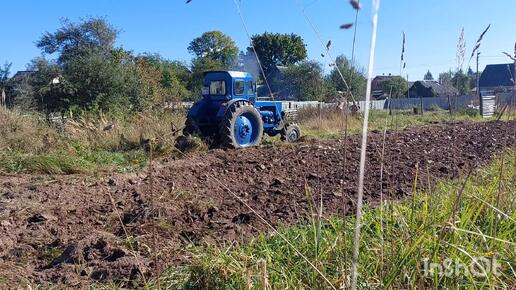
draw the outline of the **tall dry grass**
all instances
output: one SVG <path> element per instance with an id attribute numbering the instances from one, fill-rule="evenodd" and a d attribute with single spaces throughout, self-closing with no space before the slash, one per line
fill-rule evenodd
<path id="1" fill-rule="evenodd" d="M 49 121 L 43 116 L 36 114 L 22 114 L 16 111 L 0 109 L 0 170 L 19 172 L 65 173 L 78 173 L 92 171 L 98 165 L 119 165 L 128 166 L 133 164 L 141 166 L 145 163 L 149 140 L 152 140 L 155 154 L 167 154 L 173 151 L 175 139 L 173 132 L 181 128 L 184 121 L 184 114 L 175 112 L 155 112 L 141 113 L 130 117 L 124 120 L 118 120 L 105 115 L 91 116 L 84 115 L 79 117 Z"/>
<path id="2" fill-rule="evenodd" d="M 39 114 L 21 114 L 20 112 L 2 109 L 0 113 L 0 151 L 15 151 L 23 153 L 47 153 L 71 143 L 80 145 L 87 149 L 92 149 L 116 151 L 130 149 L 140 146 L 145 140 L 154 139 L 163 147 L 172 146 L 175 136 L 171 133 L 184 124 L 184 114 L 167 112 L 140 113 L 122 121 L 102 115 L 95 117 L 80 117 L 73 119 L 68 119 L 49 121 Z"/>
<path id="3" fill-rule="evenodd" d="M 314 107 L 303 108 L 298 111 L 298 122 L 302 128 L 302 132 L 304 136 L 326 139 L 330 139 L 337 138 L 344 135 L 346 127 L 348 131 L 355 132 L 360 128 L 361 123 L 360 116 L 351 114 L 345 110 L 340 109 L 337 105 L 330 107 L 324 107 L 320 108 Z"/>
<path id="4" fill-rule="evenodd" d="M 346 111 L 340 109 L 336 106 L 319 108 L 315 107 L 302 108 L 298 111 L 298 121 L 304 136 L 326 139 L 335 139 L 342 138 L 347 127 L 348 134 L 355 134 L 360 132 L 363 120 L 363 113 L 349 114 L 346 117 Z M 469 122 L 488 121 L 493 119 L 486 119 L 482 118 L 477 114 L 473 114 L 468 110 L 460 110 L 451 115 L 444 110 L 436 109 L 437 110 L 428 111 L 423 115 L 415 114 L 411 111 L 398 111 L 391 116 L 387 111 L 370 111 L 369 122 L 369 130 L 383 130 L 386 123 L 393 129 L 403 129 L 407 127 L 446 122 Z"/>
<path id="5" fill-rule="evenodd" d="M 57 132 L 50 127 L 38 121 L 37 116 L 24 116 L 17 112 L 11 111 L 6 109 L 0 108 L 0 152 L 8 152 L 12 151 L 36 153 L 43 153 L 49 150 L 50 146 L 57 137 Z"/>

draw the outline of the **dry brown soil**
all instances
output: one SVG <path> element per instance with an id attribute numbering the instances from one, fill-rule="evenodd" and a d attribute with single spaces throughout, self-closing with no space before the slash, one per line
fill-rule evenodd
<path id="1" fill-rule="evenodd" d="M 158 160 L 150 177 L 148 171 L 99 177 L 75 175 L 70 176 L 0 175 L 0 289 L 26 285 L 59 285 L 63 287 L 82 287 L 94 282 L 113 282 L 132 288 L 141 282 L 141 273 L 150 279 L 156 272 L 155 260 L 161 268 L 189 261 L 187 244 L 224 243 L 244 240 L 270 229 L 258 218 L 257 213 L 273 225 L 298 223 L 306 218 L 311 204 L 318 204 L 322 195 L 325 215 L 352 213 L 357 184 L 360 136 L 352 136 L 345 141 L 307 141 L 290 145 L 270 146 L 240 150 L 214 150 L 207 153 L 194 153 L 180 159 Z M 380 188 L 389 198 L 399 198 L 410 194 L 416 170 L 419 167 L 419 188 L 431 186 L 437 179 L 452 178 L 472 168 L 477 168 L 507 147 L 514 147 L 516 142 L 516 122 L 500 122 L 440 124 L 387 132 L 384 159 L 384 178 L 380 180 L 382 132 L 371 132 L 369 140 L 365 190 L 365 201 L 372 205 L 379 200 Z"/>

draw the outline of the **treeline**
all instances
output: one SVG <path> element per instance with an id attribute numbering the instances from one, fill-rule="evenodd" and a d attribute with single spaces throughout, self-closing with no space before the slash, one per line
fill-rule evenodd
<path id="1" fill-rule="evenodd" d="M 346 76 L 352 94 L 360 98 L 365 92 L 365 78 L 362 70 L 354 68 L 344 56 L 339 56 L 329 74 L 325 74 L 321 63 L 307 60 L 306 44 L 300 36 L 293 34 L 265 33 L 252 36 L 252 45 L 241 51 L 230 37 L 219 31 L 207 32 L 191 41 L 188 50 L 194 57 L 191 63 L 169 60 L 152 53 L 138 54 L 115 45 L 120 31 L 102 18 L 88 18 L 76 23 L 64 20 L 61 27 L 53 32 L 45 32 L 35 45 L 42 51 L 42 56 L 34 59 L 29 65 L 25 74 L 9 80 L 10 66 L 6 64 L 0 71 L 0 89 L 6 92 L 8 106 L 47 112 L 67 112 L 82 111 L 105 112 L 121 115 L 163 107 L 171 102 L 196 100 L 199 96 L 202 85 L 202 75 L 205 70 L 244 70 L 253 73 L 260 83 L 264 78 L 257 61 L 256 53 L 273 92 L 278 97 L 287 96 L 301 100 L 327 100 L 342 97 L 342 92 L 349 92 L 340 75 Z"/>

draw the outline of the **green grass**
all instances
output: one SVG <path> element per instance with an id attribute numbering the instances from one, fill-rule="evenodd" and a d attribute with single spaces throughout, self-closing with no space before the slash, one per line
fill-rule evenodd
<path id="1" fill-rule="evenodd" d="M 54 174 L 92 174 L 100 171 L 113 172 L 123 172 L 132 171 L 141 168 L 146 164 L 147 158 L 147 154 L 143 150 L 139 150 L 123 152 L 114 152 L 102 150 L 92 151 L 88 150 L 55 152 L 44 154 L 33 154 L 14 152 L 0 153 L 0 171 L 15 173 L 31 173 Z"/>
<path id="2" fill-rule="evenodd" d="M 382 211 L 378 208 L 366 208 L 364 212 L 360 252 L 359 283 L 361 289 L 509 289 L 516 284 L 516 209 L 514 191 L 516 187 L 516 151 L 508 151 L 504 156 L 503 168 L 500 159 L 484 170 L 476 173 L 464 183 L 464 179 L 440 182 L 434 189 L 421 188 L 410 197 L 402 201 L 385 203 Z M 271 289 L 331 289 L 330 285 L 290 246 L 278 234 L 272 235 L 263 235 L 245 244 L 225 247 L 200 247 L 193 250 L 192 262 L 189 266 L 171 268 L 158 280 L 163 289 L 263 289 L 263 262 L 267 269 L 266 276 Z M 316 219 L 295 227 L 282 228 L 280 232 L 285 237 L 322 272 L 334 288 L 348 287 L 351 265 L 352 236 L 355 218 L 334 217 L 322 222 L 319 228 Z M 498 274 L 490 273 L 484 278 L 461 272 L 451 275 L 425 274 L 425 263 L 445 263 L 447 258 L 457 264 L 472 265 L 472 257 L 484 257 L 495 260 L 501 265 Z M 155 283 L 148 288 L 156 288 Z"/>

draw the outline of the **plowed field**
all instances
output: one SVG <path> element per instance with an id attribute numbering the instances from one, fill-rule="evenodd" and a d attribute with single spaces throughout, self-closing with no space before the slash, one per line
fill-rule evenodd
<path id="1" fill-rule="evenodd" d="M 351 136 L 347 140 L 333 141 L 315 141 L 277 146 L 267 146 L 242 150 L 214 150 L 207 153 L 194 153 L 180 159 L 156 160 L 151 176 L 148 170 L 136 173 L 97 177 L 77 175 L 68 176 L 0 175 L 0 288 L 24 285 L 44 285 L 55 284 L 67 287 L 81 287 L 96 281 L 120 283 L 127 286 L 137 285 L 142 273 L 150 278 L 156 273 L 155 252 L 160 267 L 188 262 L 187 244 L 222 243 L 244 240 L 270 229 L 257 217 L 257 213 L 273 225 L 288 225 L 297 223 L 308 217 L 311 205 L 318 205 L 322 196 L 324 215 L 351 214 L 356 193 L 360 147 L 360 136 Z M 381 189 L 387 198 L 401 198 L 411 193 L 416 170 L 419 171 L 419 188 L 426 188 L 439 179 L 456 177 L 473 168 L 478 168 L 504 149 L 516 146 L 516 122 L 500 122 L 441 124 L 388 132 L 385 147 L 383 180 L 379 180 L 383 132 L 371 132 L 369 140 L 364 202 L 374 205 L 378 201 Z"/>

